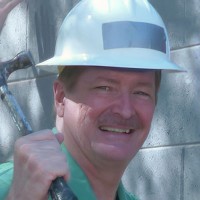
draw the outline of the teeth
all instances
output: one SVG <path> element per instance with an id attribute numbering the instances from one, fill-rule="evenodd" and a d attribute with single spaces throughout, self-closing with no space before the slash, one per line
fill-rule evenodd
<path id="1" fill-rule="evenodd" d="M 121 133 L 129 133 L 132 131 L 129 129 L 121 129 L 106 127 L 101 127 L 101 130 L 106 131 L 114 132 Z"/>

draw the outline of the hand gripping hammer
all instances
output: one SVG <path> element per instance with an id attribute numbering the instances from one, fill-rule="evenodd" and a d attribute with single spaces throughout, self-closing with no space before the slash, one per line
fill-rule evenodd
<path id="1" fill-rule="evenodd" d="M 9 111 L 14 122 L 18 129 L 21 134 L 21 135 L 25 135 L 29 134 L 33 132 L 32 129 L 20 107 L 15 98 L 9 90 L 8 88 L 7 81 L 8 78 L 11 73 L 19 69 L 25 69 L 29 67 L 34 66 L 34 62 L 33 60 L 30 52 L 23 51 L 15 56 L 14 58 L 8 61 L 4 62 L 0 62 L 0 94 L 1 100 L 2 100 Z M 64 179 L 62 177 L 58 177 L 53 181 L 49 190 L 52 200 L 78 200 L 77 198 L 66 183 Z"/>

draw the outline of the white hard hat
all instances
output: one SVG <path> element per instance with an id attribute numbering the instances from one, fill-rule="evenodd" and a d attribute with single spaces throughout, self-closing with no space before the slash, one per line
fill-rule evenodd
<path id="1" fill-rule="evenodd" d="M 170 51 L 169 42 L 165 26 L 160 16 L 147 0 L 82 0 L 72 9 L 65 19 L 61 27 L 58 35 L 54 57 L 53 57 L 37 65 L 40 66 L 44 66 L 46 71 L 51 71 L 53 66 L 54 71 L 57 70 L 57 66 L 102 66 L 126 68 L 147 69 L 181 71 L 180 67 L 170 61 Z"/>

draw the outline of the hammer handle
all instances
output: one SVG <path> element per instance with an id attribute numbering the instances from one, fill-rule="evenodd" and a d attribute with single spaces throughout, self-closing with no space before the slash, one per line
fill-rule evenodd
<path id="1" fill-rule="evenodd" d="M 8 109 L 16 126 L 21 134 L 22 136 L 29 134 L 33 132 L 31 127 L 23 113 L 21 109 L 16 100 L 12 94 L 8 89 L 8 87 L 6 83 L 5 85 L 1 86 L 0 89 L 1 98 L 4 103 Z"/>
<path id="2" fill-rule="evenodd" d="M 8 109 L 11 115 L 13 120 L 19 131 L 22 135 L 26 135 L 31 133 L 33 132 L 32 129 L 20 107 L 15 98 L 9 90 L 7 84 L 5 83 L 4 85 L 0 86 L 0 95 L 2 100 Z M 50 187 L 49 192 L 51 196 L 52 200 L 78 200 L 65 181 L 63 177 L 57 177 L 52 183 Z"/>
<path id="3" fill-rule="evenodd" d="M 78 200 L 78 199 L 69 187 L 63 177 L 59 177 L 55 179 L 52 183 L 50 187 L 49 192 L 53 200 Z"/>

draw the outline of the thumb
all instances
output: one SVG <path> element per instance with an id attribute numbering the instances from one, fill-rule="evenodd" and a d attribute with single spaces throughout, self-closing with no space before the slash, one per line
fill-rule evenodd
<path id="1" fill-rule="evenodd" d="M 62 133 L 59 133 L 55 134 L 56 139 L 57 139 L 60 144 L 64 141 L 64 135 Z"/>

